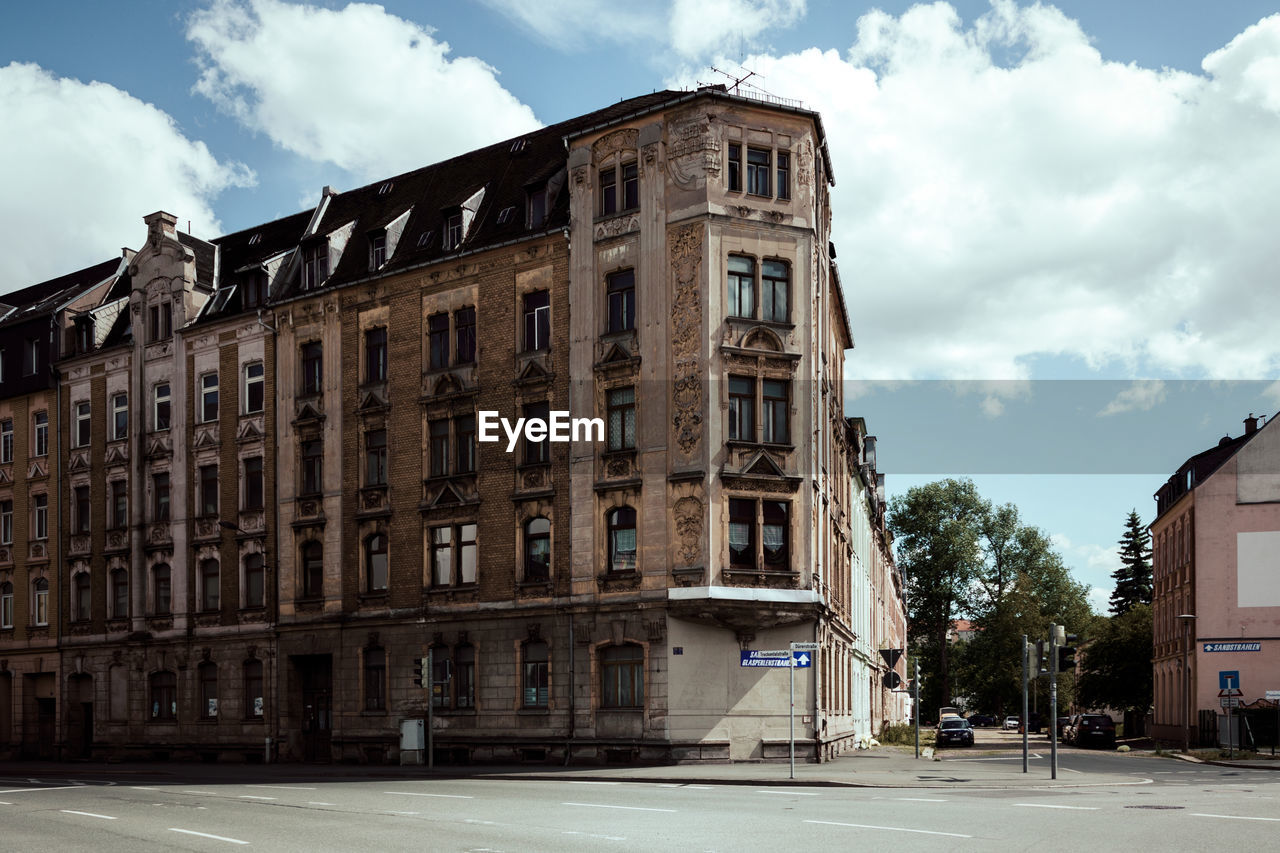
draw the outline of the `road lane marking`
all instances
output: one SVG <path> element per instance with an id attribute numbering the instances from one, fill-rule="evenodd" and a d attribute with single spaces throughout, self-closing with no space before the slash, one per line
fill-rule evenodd
<path id="1" fill-rule="evenodd" d="M 581 836 L 606 840 L 617 841 L 623 841 L 627 840 L 625 837 L 588 833 L 577 831 L 562 831 L 562 834 L 568 835 Z"/>
<path id="2" fill-rule="evenodd" d="M 561 805 L 570 806 L 611 809 L 644 811 L 651 812 L 677 813 L 676 809 L 655 808 L 626 806 L 606 804 L 595 804 L 571 802 L 562 802 Z"/>
<path id="3" fill-rule="evenodd" d="M 198 795 L 218 796 L 217 792 L 206 791 L 196 790 L 183 790 L 179 793 Z"/>
<path id="4" fill-rule="evenodd" d="M 114 820 L 118 819 L 117 817 L 85 812 L 72 810 L 63 809 L 62 812 L 64 813 L 84 816 L 109 820 Z"/>
<path id="5" fill-rule="evenodd" d="M 312 787 L 286 786 L 278 785 L 254 784 L 246 785 L 246 787 L 266 789 L 293 790 L 316 790 L 316 788 Z"/>
<path id="6" fill-rule="evenodd" d="M 222 836 L 179 828 L 168 828 L 168 831 L 172 831 L 185 834 L 196 836 L 242 845 L 249 845 L 251 842 Z"/>
<path id="7" fill-rule="evenodd" d="M 591 785 L 617 785 L 621 782 L 613 781 L 576 780 L 564 780 L 570 784 Z"/>
<path id="8" fill-rule="evenodd" d="M 429 793 L 391 791 L 385 791 L 384 794 L 414 796 L 440 798 L 467 799 L 473 799 L 473 796 L 461 795 L 452 795 Z"/>
<path id="9" fill-rule="evenodd" d="M 1049 808 L 1052 809 L 1077 810 L 1098 810 L 1098 807 L 1088 807 L 1067 805 L 1015 803 L 1014 806 L 1021 807 Z"/>
<path id="10" fill-rule="evenodd" d="M 830 825 L 855 828 L 862 828 L 913 833 L 962 838 L 972 838 L 973 836 L 963 834 L 884 826 L 847 823 L 812 820 L 805 820 L 804 823 L 823 825 Z"/>
<path id="11" fill-rule="evenodd" d="M 27 788 L 0 790 L 0 794 L 21 793 L 36 791 L 48 791 L 59 790 L 76 789 L 83 786 L 61 786 L 57 787 Z"/>
<path id="12" fill-rule="evenodd" d="M 250 799 L 268 801 L 274 801 L 278 798 L 273 797 L 252 795 L 239 795 L 239 798 L 243 798 Z"/>
<path id="13" fill-rule="evenodd" d="M 788 791 L 766 790 L 758 790 L 757 793 L 764 794 L 774 794 L 798 796 L 819 796 L 819 793 L 811 792 L 798 792 Z"/>
<path id="14" fill-rule="evenodd" d="M 942 803 L 947 801 L 946 799 L 926 798 L 904 797 L 898 797 L 892 799 L 903 801 L 926 802 Z"/>
<path id="15" fill-rule="evenodd" d="M 0 805 L 13 805 L 13 803 L 4 801 L 0 801 Z"/>
<path id="16" fill-rule="evenodd" d="M 1268 822 L 1280 822 L 1280 818 L 1254 817 L 1226 815 L 1199 813 L 1189 813 L 1193 816 L 1239 820 L 1265 821 Z"/>
<path id="17" fill-rule="evenodd" d="M 325 802 L 316 802 L 314 801 L 306 803 L 309 805 L 326 806 L 334 806 L 337 804 Z"/>
<path id="18" fill-rule="evenodd" d="M 385 813 L 406 816 L 411 816 L 421 814 L 416 811 L 409 811 L 389 810 Z"/>
<path id="19" fill-rule="evenodd" d="M 158 788 L 152 787 L 134 786 L 130 786 L 132 790 L 137 790 L 150 791 L 159 790 Z"/>

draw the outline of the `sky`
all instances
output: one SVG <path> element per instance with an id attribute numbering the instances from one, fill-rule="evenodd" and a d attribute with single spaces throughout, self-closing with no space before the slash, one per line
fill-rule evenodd
<path id="1" fill-rule="evenodd" d="M 1105 610 L 1125 516 L 1132 507 L 1150 523 L 1154 492 L 1184 459 L 1241 430 L 1244 416 L 1280 410 L 1279 286 L 1280 158 L 1280 16 L 1275 3 L 1077 0 L 1042 5 L 1004 0 L 868 3 L 840 0 L 672 0 L 626 4 L 589 0 L 352 3 L 267 0 L 80 1 L 0 6 L 0 293 L 45 280 L 141 244 L 143 215 L 164 208 L 201 237 L 228 233 L 310 207 L 324 185 L 350 189 L 646 92 L 747 78 L 741 92 L 792 99 L 821 114 L 833 162 L 833 236 L 856 344 L 846 363 L 848 412 L 868 419 L 891 496 L 940 476 L 970 476 L 988 499 L 1018 504 L 1024 520 L 1050 534 L 1098 610 Z"/>

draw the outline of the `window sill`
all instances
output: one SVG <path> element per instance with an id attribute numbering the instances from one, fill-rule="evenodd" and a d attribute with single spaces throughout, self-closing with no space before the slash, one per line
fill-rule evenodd
<path id="1" fill-rule="evenodd" d="M 517 715 L 524 716 L 549 716 L 551 712 L 549 705 L 547 706 L 541 706 L 523 707 L 516 709 Z"/>

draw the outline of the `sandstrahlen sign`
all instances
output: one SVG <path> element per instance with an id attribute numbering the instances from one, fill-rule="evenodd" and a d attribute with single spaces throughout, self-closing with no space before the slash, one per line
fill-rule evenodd
<path id="1" fill-rule="evenodd" d="M 795 651 L 785 650 L 745 650 L 741 651 L 740 667 L 747 667 L 790 668 L 788 667 L 803 668 L 811 667 L 812 655 L 806 652 Z"/>
<path id="2" fill-rule="evenodd" d="M 1218 652 L 1256 652 L 1261 650 L 1261 641 L 1237 641 L 1235 642 L 1207 642 L 1203 643 L 1203 651 L 1207 653 Z"/>

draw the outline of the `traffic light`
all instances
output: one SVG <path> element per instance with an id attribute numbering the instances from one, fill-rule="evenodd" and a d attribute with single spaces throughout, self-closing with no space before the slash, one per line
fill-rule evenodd
<path id="1" fill-rule="evenodd" d="M 424 659 L 414 659 L 414 675 L 413 682 L 415 686 L 422 687 L 423 685 L 423 675 Z"/>
<path id="2" fill-rule="evenodd" d="M 1027 665 L 1027 679 L 1035 679 L 1040 673 L 1039 664 L 1040 662 L 1037 648 L 1029 641 L 1025 643 L 1024 655 Z"/>
<path id="3" fill-rule="evenodd" d="M 1058 654 L 1058 672 L 1060 673 L 1074 668 L 1075 664 L 1074 656 L 1076 651 L 1075 647 L 1071 645 L 1059 645 L 1057 650 Z M 1073 643 L 1077 640 L 1077 636 L 1072 634 L 1065 637 L 1067 643 Z"/>
<path id="4" fill-rule="evenodd" d="M 1041 676 L 1046 676 L 1050 675 L 1051 669 L 1049 655 L 1049 651 L 1044 640 L 1037 640 L 1035 656 L 1037 663 L 1037 674 Z"/>

